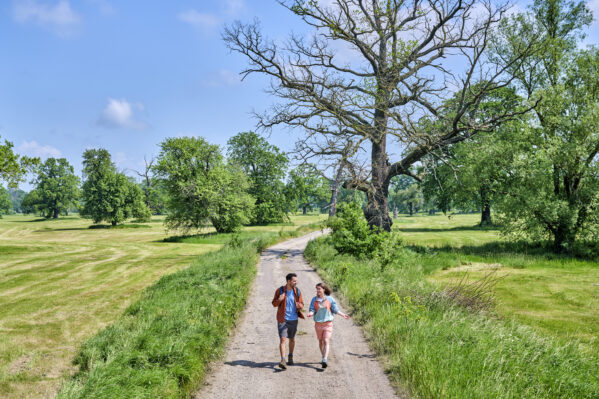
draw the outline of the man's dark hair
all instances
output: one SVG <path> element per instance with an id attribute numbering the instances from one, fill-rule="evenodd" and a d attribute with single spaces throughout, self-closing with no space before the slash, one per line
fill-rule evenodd
<path id="1" fill-rule="evenodd" d="M 297 274 L 293 273 L 290 273 L 286 275 L 286 281 L 290 281 L 293 277 L 297 277 Z"/>

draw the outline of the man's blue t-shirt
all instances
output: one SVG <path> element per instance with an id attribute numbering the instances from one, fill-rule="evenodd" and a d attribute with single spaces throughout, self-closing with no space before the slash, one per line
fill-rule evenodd
<path id="1" fill-rule="evenodd" d="M 285 320 L 292 321 L 296 320 L 298 319 L 297 312 L 297 308 L 296 308 L 294 291 L 293 289 L 291 290 L 287 290 L 287 297 L 285 311 Z"/>

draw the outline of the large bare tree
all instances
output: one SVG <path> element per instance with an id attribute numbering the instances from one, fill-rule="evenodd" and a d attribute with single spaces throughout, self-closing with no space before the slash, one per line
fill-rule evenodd
<path id="1" fill-rule="evenodd" d="M 350 162 L 364 149 L 369 154 L 367 174 L 349 174 L 354 177 L 346 181 L 343 186 L 362 190 L 367 194 L 368 204 L 364 212 L 370 225 L 390 230 L 392 222 L 387 209 L 388 186 L 392 177 L 402 174 L 411 175 L 410 168 L 424 156 L 441 148 L 466 139 L 481 130 L 489 130 L 522 110 L 508 110 L 500 114 L 477 112 L 479 102 L 492 91 L 510 84 L 503 71 L 521 62 L 532 47 L 524 47 L 502 65 L 488 63 L 485 54 L 493 26 L 502 18 L 507 6 L 479 0 L 350 0 L 319 1 L 283 0 L 277 2 L 300 17 L 313 30 L 306 38 L 292 34 L 285 43 L 276 43 L 265 38 L 257 21 L 249 24 L 235 23 L 225 29 L 223 37 L 229 49 L 247 56 L 248 66 L 242 73 L 244 77 L 255 72 L 272 77 L 269 92 L 282 100 L 262 114 L 256 114 L 259 128 L 269 129 L 277 125 L 286 125 L 299 128 L 302 134 L 300 147 L 306 151 L 304 155 L 343 156 Z M 423 128 L 423 120 L 435 122 L 439 129 Z M 397 148 L 397 155 L 391 154 L 390 148 Z M 350 152 L 346 147 L 348 141 L 353 148 Z"/>

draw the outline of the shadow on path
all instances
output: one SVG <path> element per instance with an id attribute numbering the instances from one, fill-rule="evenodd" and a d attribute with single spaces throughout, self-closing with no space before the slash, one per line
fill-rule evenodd
<path id="1" fill-rule="evenodd" d="M 273 369 L 274 372 L 279 372 L 286 371 L 277 367 L 278 363 L 276 362 L 256 362 L 248 360 L 237 360 L 229 362 L 225 362 L 226 365 L 233 366 L 240 366 L 252 368 L 258 368 Z M 315 366 L 321 363 L 305 363 L 297 362 L 292 365 L 287 365 L 288 369 L 296 367 L 300 367 L 309 368 L 313 369 L 319 372 L 323 371 L 320 367 Z"/>

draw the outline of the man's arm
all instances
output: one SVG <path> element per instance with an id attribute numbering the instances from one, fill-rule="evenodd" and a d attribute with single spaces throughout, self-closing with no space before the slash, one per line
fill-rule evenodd
<path id="1" fill-rule="evenodd" d="M 300 292 L 298 300 L 296 304 L 296 306 L 298 309 L 298 311 L 302 309 L 303 309 L 304 305 L 303 300 L 303 294 Z"/>

